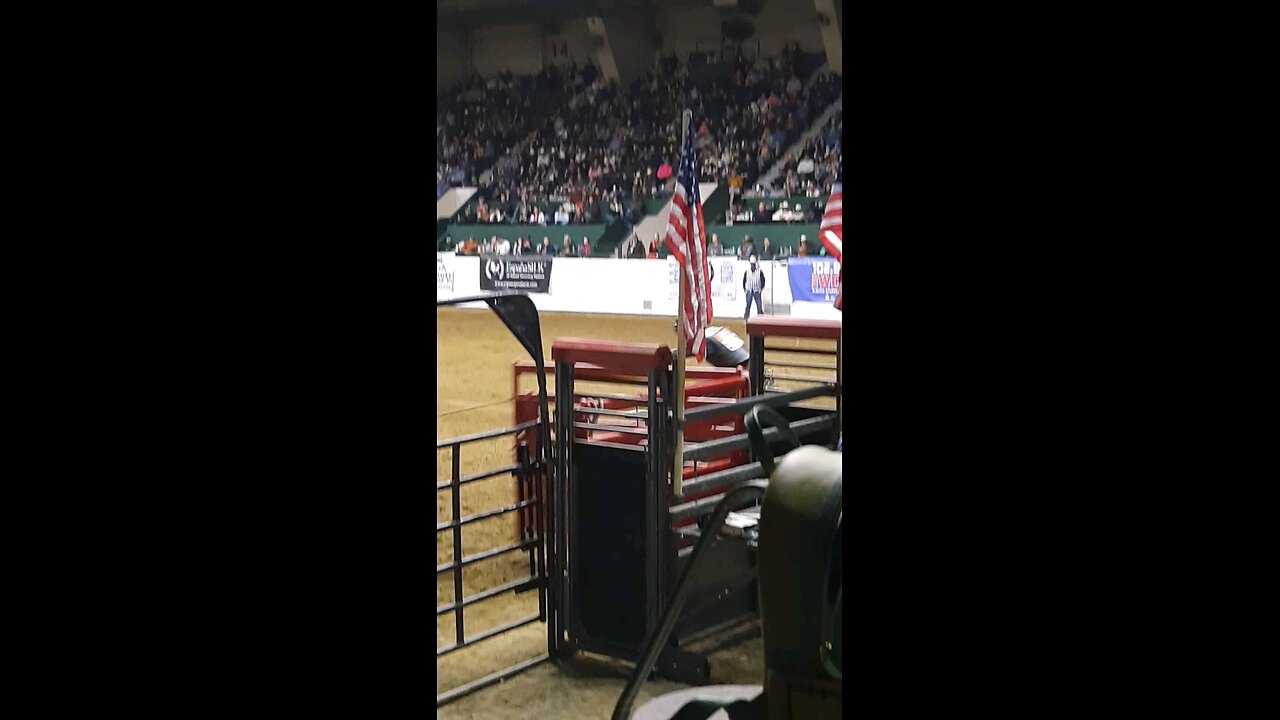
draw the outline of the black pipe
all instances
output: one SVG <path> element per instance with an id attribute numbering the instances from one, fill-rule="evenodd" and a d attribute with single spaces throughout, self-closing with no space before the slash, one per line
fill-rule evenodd
<path id="1" fill-rule="evenodd" d="M 750 437 L 744 432 L 686 446 L 684 461 L 707 459 L 731 451 L 750 447 Z M 791 423 L 792 430 L 799 436 L 819 430 L 827 429 L 834 425 L 834 415 L 825 415 L 808 418 Z M 782 433 L 775 428 L 767 428 L 764 432 L 766 440 L 771 442 L 780 439 Z"/>
<path id="2" fill-rule="evenodd" d="M 832 383 L 784 393 L 768 393 L 739 399 L 731 404 L 721 404 L 704 406 L 687 411 L 685 415 L 686 424 L 705 421 L 723 416 L 742 414 L 759 404 L 771 407 L 784 405 L 803 400 L 825 396 L 837 396 L 838 388 Z"/>
<path id="3" fill-rule="evenodd" d="M 700 539 L 684 568 L 675 588 L 673 596 L 654 634 L 650 637 L 640 660 L 636 665 L 613 712 L 612 720 L 629 720 L 632 707 L 642 684 L 652 670 L 675 626 L 693 585 L 691 581 L 699 560 L 717 542 L 720 528 L 730 510 L 731 505 L 752 495 L 763 496 L 768 486 L 767 481 L 755 480 L 729 491 L 716 508 Z"/>

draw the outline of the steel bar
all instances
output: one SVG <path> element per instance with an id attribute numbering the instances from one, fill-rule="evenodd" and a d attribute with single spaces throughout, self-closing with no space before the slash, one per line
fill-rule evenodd
<path id="1" fill-rule="evenodd" d="M 462 599 L 461 603 L 453 602 L 437 607 L 437 617 L 456 610 L 459 606 L 463 607 L 487 600 L 507 592 L 512 591 L 538 578 L 521 577 L 515 580 Z"/>
<path id="2" fill-rule="evenodd" d="M 595 408 L 584 406 L 575 406 L 574 410 L 579 413 L 619 417 L 634 419 L 647 419 L 647 412 L 633 412 L 625 410 L 621 410 L 605 408 Z"/>
<path id="3" fill-rule="evenodd" d="M 533 419 L 505 429 L 491 431 L 444 440 L 437 441 L 437 450 L 454 445 L 459 445 L 516 433 L 537 425 L 541 419 Z"/>
<path id="4" fill-rule="evenodd" d="M 750 437 L 745 433 L 741 433 L 699 443 L 686 445 L 684 461 L 707 459 L 731 451 L 750 447 Z M 792 429 L 798 436 L 816 430 L 830 428 L 834 423 L 834 416 L 823 416 L 800 420 L 791 424 Z M 763 432 L 764 439 L 770 441 L 779 438 L 780 430 L 769 426 Z"/>
<path id="5" fill-rule="evenodd" d="M 521 662 L 506 669 L 481 678 L 437 696 L 437 709 L 463 696 L 475 691 L 503 681 L 529 668 L 533 667 L 549 660 L 551 654 L 547 654 Z"/>
<path id="6" fill-rule="evenodd" d="M 462 525 L 459 521 L 461 517 L 460 490 L 459 476 L 460 472 L 460 446 L 455 444 L 452 448 L 452 474 L 453 482 L 451 486 L 452 514 L 453 524 L 453 558 L 462 557 Z M 456 564 L 454 569 L 453 578 L 454 600 L 456 606 L 455 621 L 455 643 L 460 644 L 465 643 L 464 632 L 463 604 L 461 602 L 463 595 L 463 568 L 462 564 Z"/>
<path id="7" fill-rule="evenodd" d="M 536 504 L 536 500 L 530 499 L 485 512 L 463 518 L 459 520 L 436 524 L 438 532 L 454 527 L 460 527 L 481 520 L 511 512 Z"/>
<path id="8" fill-rule="evenodd" d="M 789 375 L 787 374 L 773 373 L 766 378 L 776 381 L 795 381 L 821 383 L 835 384 L 835 377 L 827 378 Z"/>
<path id="9" fill-rule="evenodd" d="M 437 299 L 437 307 L 475 302 L 483 302 L 493 298 L 525 295 L 525 293 L 514 291 L 496 291 L 478 295 L 459 297 L 443 300 Z"/>
<path id="10" fill-rule="evenodd" d="M 764 364 L 767 366 L 823 370 L 833 371 L 837 370 L 837 366 L 808 363 L 796 363 L 770 360 L 766 359 Z"/>
<path id="11" fill-rule="evenodd" d="M 761 404 L 773 407 L 784 405 L 791 402 L 825 396 L 834 396 L 838 389 L 832 384 L 779 393 L 768 393 L 740 399 L 735 403 L 728 405 L 709 405 L 689 410 L 686 414 L 686 422 L 703 421 L 724 416 L 743 415 L 753 407 Z"/>
<path id="12" fill-rule="evenodd" d="M 687 483 L 691 486 L 690 493 L 695 494 L 702 494 L 719 487 L 731 485 L 747 480 L 766 477 L 761 462 L 753 462 L 725 470 L 719 471 L 692 479 Z M 672 506 L 672 511 L 681 506 Z"/>
<path id="13" fill-rule="evenodd" d="M 541 538 L 533 538 L 519 543 L 492 549 L 464 557 L 461 563 L 463 567 L 513 551 L 535 547 Z M 437 565 L 436 574 L 442 574 L 454 568 L 455 562 L 450 562 Z"/>
<path id="14" fill-rule="evenodd" d="M 710 512 L 719 501 L 742 485 L 736 483 L 733 487 L 729 487 L 725 493 L 713 495 L 672 507 L 670 512 L 672 523 L 695 519 Z M 750 480 L 763 479 L 764 473 L 761 467 Z M 736 506 L 730 509 L 735 511 L 742 508 Z"/>
<path id="15" fill-rule="evenodd" d="M 621 425 L 610 425 L 594 423 L 578 423 L 574 422 L 572 426 L 576 429 L 584 429 L 599 432 L 616 432 L 635 435 L 648 436 L 649 433 L 647 428 L 638 428 Z"/>
<path id="16" fill-rule="evenodd" d="M 818 348 L 781 347 L 765 345 L 763 350 L 768 351 L 815 354 L 820 355 L 837 355 L 836 349 Z"/>
<path id="17" fill-rule="evenodd" d="M 460 644 L 454 644 L 436 649 L 436 657 L 438 658 L 461 649 L 474 645 L 497 635 L 540 620 L 540 616 L 535 615 L 528 618 L 521 619 L 480 633 Z"/>
<path id="18" fill-rule="evenodd" d="M 460 477 L 456 483 L 460 486 L 473 482 L 505 474 L 510 474 L 519 469 L 519 464 L 511 464 L 487 472 Z M 445 489 L 453 485 L 452 480 L 444 483 L 437 483 L 436 488 L 437 491 Z"/>
<path id="19" fill-rule="evenodd" d="M 615 394 L 604 392 L 579 391 L 575 394 L 578 399 L 589 397 L 592 398 L 600 398 L 634 402 L 638 408 L 646 403 L 644 396 Z"/>
<path id="20" fill-rule="evenodd" d="M 636 664 L 612 715 L 613 720 L 629 720 L 634 702 L 642 684 L 652 670 L 659 656 L 666 645 L 687 600 L 693 584 L 691 580 L 699 561 L 718 540 L 718 529 L 729 512 L 732 503 L 752 497 L 763 497 L 768 482 L 755 481 L 731 490 L 715 509 L 710 522 L 682 571 L 671 599 L 655 632 L 647 639 L 645 649 L 640 661 Z"/>

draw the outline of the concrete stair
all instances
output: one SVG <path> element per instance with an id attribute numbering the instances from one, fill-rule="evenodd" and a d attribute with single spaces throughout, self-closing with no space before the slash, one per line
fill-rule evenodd
<path id="1" fill-rule="evenodd" d="M 716 194 L 727 195 L 727 189 L 717 183 L 699 183 L 699 192 L 703 200 L 703 209 L 709 213 L 705 216 L 708 224 L 717 224 L 723 222 L 723 210 L 728 200 L 721 201 L 716 198 Z M 640 239 L 646 243 L 650 241 L 655 233 L 659 235 L 660 241 L 666 230 L 670 206 L 669 201 L 660 212 L 645 217 L 636 226 L 636 230 Z M 721 207 L 720 218 L 710 215 L 710 208 L 714 208 L 717 204 Z"/>
<path id="2" fill-rule="evenodd" d="M 437 200 L 437 220 L 450 218 L 465 206 L 468 201 L 475 195 L 478 189 L 473 187 L 457 187 L 449 190 Z"/>

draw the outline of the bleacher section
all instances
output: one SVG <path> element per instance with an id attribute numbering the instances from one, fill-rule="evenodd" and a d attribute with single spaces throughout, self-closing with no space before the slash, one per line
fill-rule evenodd
<path id="1" fill-rule="evenodd" d="M 748 234 L 759 246 L 765 236 L 777 250 L 794 252 L 801 234 L 810 239 L 810 254 L 818 255 L 817 227 L 837 163 L 840 114 L 838 77 L 827 73 L 820 56 L 789 45 L 779 57 L 763 59 L 736 54 L 683 65 L 673 57 L 663 58 L 649 73 L 620 86 L 592 65 L 549 65 L 534 76 L 470 77 L 437 95 L 437 248 L 498 236 L 513 242 L 525 236 L 537 247 L 545 235 L 558 248 L 566 233 L 577 246 L 585 235 L 592 244 L 592 257 L 611 257 L 634 233 L 646 244 L 663 233 L 674 179 L 667 176 L 679 161 L 678 107 L 692 106 L 697 134 L 697 168 L 708 233 L 717 233 L 724 245 L 736 248 Z M 804 213 L 788 222 L 773 222 L 773 215 L 783 201 Z M 569 224 L 556 225 L 556 212 L 568 212 Z M 495 209 L 501 212 L 501 222 L 484 221 Z M 545 225 L 527 221 L 536 213 L 544 214 Z M 755 197 L 786 192 L 790 197 Z"/>

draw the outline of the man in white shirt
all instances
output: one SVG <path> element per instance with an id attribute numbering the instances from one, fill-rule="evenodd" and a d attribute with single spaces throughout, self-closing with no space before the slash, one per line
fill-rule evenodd
<path id="1" fill-rule="evenodd" d="M 511 245 L 510 241 L 504 238 L 497 238 L 495 235 L 495 241 L 494 248 L 495 254 L 502 255 L 510 255 Z"/>
<path id="2" fill-rule="evenodd" d="M 566 209 L 562 206 L 556 210 L 554 217 L 554 224 L 559 225 L 567 225 L 569 221 L 569 215 Z"/>
<path id="3" fill-rule="evenodd" d="M 746 305 L 744 317 L 744 321 L 750 318 L 751 306 L 754 298 L 758 314 L 763 315 L 762 302 L 762 292 L 765 286 L 765 277 L 763 272 L 759 269 L 756 256 L 752 255 L 749 259 L 750 267 L 743 276 L 743 287 L 746 297 Z"/>

